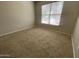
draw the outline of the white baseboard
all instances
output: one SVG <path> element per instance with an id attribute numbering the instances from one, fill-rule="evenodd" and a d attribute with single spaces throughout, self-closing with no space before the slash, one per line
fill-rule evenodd
<path id="1" fill-rule="evenodd" d="M 75 57 L 75 52 L 73 40 L 72 38 L 72 43 L 73 55 L 74 59 Z"/>
<path id="2" fill-rule="evenodd" d="M 23 27 L 13 31 L 1 34 L 0 33 L 0 37 L 10 34 L 17 32 L 24 30 L 25 30 L 29 29 L 33 27 L 33 25 L 30 26 L 24 27 Z"/>
<path id="3" fill-rule="evenodd" d="M 74 40 L 73 36 L 73 34 L 71 37 L 72 43 L 73 55 L 74 58 L 76 58 L 75 53 L 75 49 L 74 42 L 73 38 Z"/>

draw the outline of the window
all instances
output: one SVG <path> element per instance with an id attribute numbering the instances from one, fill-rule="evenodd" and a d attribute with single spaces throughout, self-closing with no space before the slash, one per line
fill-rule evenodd
<path id="1" fill-rule="evenodd" d="M 47 4 L 42 6 L 42 14 L 41 23 L 46 24 L 54 25 L 59 26 L 60 24 L 60 20 L 62 12 L 63 7 L 63 3 L 65 2 L 52 2 L 54 3 Z"/>

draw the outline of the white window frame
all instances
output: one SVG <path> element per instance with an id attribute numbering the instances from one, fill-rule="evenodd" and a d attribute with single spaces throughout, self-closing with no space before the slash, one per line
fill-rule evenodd
<path id="1" fill-rule="evenodd" d="M 60 24 L 62 11 L 63 9 L 64 1 L 61 2 L 63 3 L 62 6 L 61 13 L 59 14 L 51 14 L 51 9 L 52 11 L 51 7 L 52 9 L 51 5 L 52 7 L 52 3 L 50 3 L 50 7 L 49 14 L 42 14 L 41 19 L 41 23 L 43 24 L 47 24 L 52 25 L 59 26 Z M 50 16 L 55 16 L 58 15 L 59 17 L 59 19 L 57 20 L 59 20 L 57 24 L 51 23 L 53 24 L 50 23 L 51 19 L 50 21 Z M 46 23 L 42 22 L 42 19 L 43 15 L 48 15 L 48 22 Z M 48 5 L 49 4 L 46 4 L 42 6 Z M 55 3 L 57 2 L 52 2 Z"/>

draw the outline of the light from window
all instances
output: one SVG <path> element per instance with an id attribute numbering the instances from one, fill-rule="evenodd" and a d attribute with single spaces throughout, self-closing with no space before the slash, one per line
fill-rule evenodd
<path id="1" fill-rule="evenodd" d="M 42 16 L 41 23 L 53 25 L 59 26 L 60 25 L 60 21 L 61 15 L 62 14 L 63 4 L 65 2 L 55 2 L 53 3 L 47 4 L 42 6 Z"/>

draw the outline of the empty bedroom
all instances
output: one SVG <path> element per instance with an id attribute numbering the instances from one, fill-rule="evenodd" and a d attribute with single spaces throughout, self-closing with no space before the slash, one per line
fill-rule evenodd
<path id="1" fill-rule="evenodd" d="M 79 49 L 78 43 L 79 41 L 79 36 L 78 38 L 79 32 L 78 33 L 79 28 L 79 17 L 78 19 L 79 11 L 79 2 L 77 1 L 0 1 L 0 58 L 70 58 L 79 57 L 78 49 Z"/>

